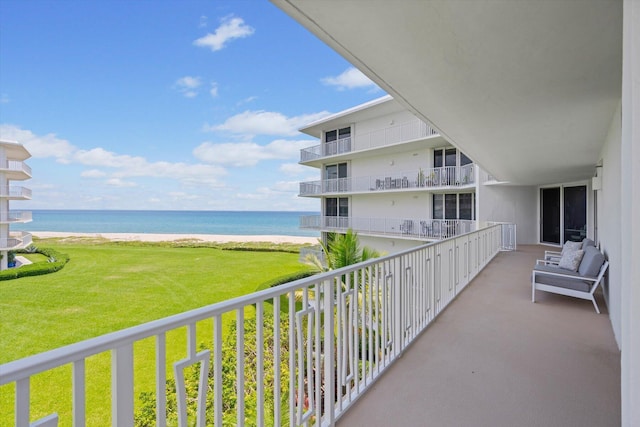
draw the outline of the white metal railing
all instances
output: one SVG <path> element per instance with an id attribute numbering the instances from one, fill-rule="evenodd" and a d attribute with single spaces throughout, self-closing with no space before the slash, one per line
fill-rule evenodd
<path id="1" fill-rule="evenodd" d="M 0 250 L 8 250 L 19 249 L 24 248 L 32 244 L 32 237 L 31 233 L 25 232 L 19 232 L 21 233 L 12 234 L 7 238 L 0 238 Z"/>
<path id="2" fill-rule="evenodd" d="M 513 223 L 503 222 L 487 222 L 487 226 L 493 226 L 497 225 L 501 227 L 501 232 L 502 236 L 501 239 L 502 245 L 500 249 L 506 251 L 515 251 L 517 248 L 517 224 Z"/>
<path id="3" fill-rule="evenodd" d="M 31 377 L 64 366 L 70 368 L 59 372 L 72 389 L 54 397 L 54 401 L 71 400 L 71 414 L 49 414 L 30 425 L 57 425 L 58 421 L 80 427 L 86 424 L 86 390 L 91 387 L 94 373 L 86 369 L 87 359 L 97 354 L 110 353 L 112 385 L 98 391 L 111 400 L 112 426 L 133 426 L 134 420 L 136 367 L 155 365 L 157 426 L 166 426 L 167 401 L 165 384 L 169 377 L 176 382 L 178 426 L 203 425 L 209 416 L 217 427 L 233 416 L 237 425 L 305 425 L 314 424 L 331 426 L 386 370 L 453 299 L 499 251 L 501 234 L 499 225 L 308 278 L 77 343 L 0 366 L 0 386 L 10 384 L 15 391 L 15 426 L 28 427 L 31 421 Z M 246 333 L 243 327 L 235 328 L 236 347 L 223 349 L 222 319 L 235 318 L 238 325 L 245 325 L 245 312 L 255 316 L 255 333 Z M 184 358 L 179 360 L 168 357 L 169 337 L 185 339 Z M 186 390 L 184 370 L 195 365 L 201 367 L 197 390 Z M 222 359 L 228 355 L 235 359 L 236 373 L 231 385 L 223 381 Z M 155 340 L 155 352 L 138 352 L 144 339 Z M 256 353 L 247 353 L 245 344 L 255 342 Z M 244 382 L 255 377 L 255 389 L 247 389 Z M 204 324 L 214 331 L 198 335 Z M 256 358 L 255 368 L 245 363 L 249 357 Z M 187 412 L 198 414 L 189 422 Z M 223 407 L 234 412 L 223 414 Z M 231 401 L 223 401 L 223 396 L 230 396 Z M 267 399 L 273 406 L 264 407 Z"/>
<path id="4" fill-rule="evenodd" d="M 0 211 L 0 223 L 17 223 L 28 222 L 32 221 L 32 211 Z"/>
<path id="5" fill-rule="evenodd" d="M 437 135 L 439 133 L 428 124 L 420 120 L 416 119 L 405 123 L 368 132 L 307 148 L 301 150 L 300 162 L 310 161 L 323 157 L 336 155 L 354 151 L 358 151 L 385 146 L 432 136 Z"/>
<path id="6" fill-rule="evenodd" d="M 28 188 L 20 186 L 12 186 L 6 185 L 8 186 L 0 186 L 0 197 L 15 198 L 32 198 L 32 190 Z"/>
<path id="7" fill-rule="evenodd" d="M 32 174 L 32 170 L 30 166 L 29 166 L 25 163 L 21 161 L 12 160 L 8 160 L 5 167 L 0 166 L 0 169 L 11 171 L 23 172 L 28 175 L 31 176 Z"/>
<path id="8" fill-rule="evenodd" d="M 469 164 L 460 167 L 454 166 L 435 168 L 421 169 L 410 171 L 373 175 L 304 182 L 300 182 L 300 196 L 310 196 L 338 192 L 354 192 L 389 191 L 409 189 L 430 189 L 439 188 L 462 187 L 475 184 L 475 164 Z"/>
<path id="9" fill-rule="evenodd" d="M 449 219 L 445 220 L 435 219 L 380 218 L 350 217 L 343 217 L 311 215 L 300 217 L 300 227 L 330 231 L 345 231 L 350 228 L 359 233 L 370 235 L 389 235 L 422 239 L 442 239 L 470 232 L 476 229 L 474 220 Z"/>

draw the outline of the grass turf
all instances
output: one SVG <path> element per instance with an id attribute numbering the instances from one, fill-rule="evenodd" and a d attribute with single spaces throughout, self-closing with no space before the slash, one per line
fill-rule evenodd
<path id="1" fill-rule="evenodd" d="M 226 250 L 183 242 L 178 244 L 118 243 L 77 239 L 69 241 L 47 239 L 36 243 L 68 254 L 72 260 L 60 271 L 53 274 L 0 282 L 0 364 L 79 341 L 253 292 L 269 279 L 305 269 L 298 261 L 297 254 L 283 251 L 296 249 L 286 245 L 245 247 L 259 251 Z M 70 399 L 58 399 L 61 395 L 70 397 L 70 367 L 64 367 L 32 379 L 32 420 L 56 411 L 61 415 L 61 425 L 70 425 Z M 110 383 L 108 372 L 110 358 L 107 353 L 87 359 L 87 391 L 88 425 L 108 424 L 110 414 L 109 393 L 103 393 Z M 147 369 L 142 361 L 154 359 L 153 340 L 136 344 L 136 392 L 154 388 L 153 369 Z M 0 387 L 0 425 L 12 424 L 13 386 Z M 184 334 L 177 330 L 167 337 L 167 356 L 174 362 L 186 354 Z M 198 331 L 198 340 L 211 337 L 211 322 L 203 322 Z"/>

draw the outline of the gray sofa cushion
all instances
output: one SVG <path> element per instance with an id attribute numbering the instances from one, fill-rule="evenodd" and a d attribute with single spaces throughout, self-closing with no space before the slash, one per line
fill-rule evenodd
<path id="1" fill-rule="evenodd" d="M 558 273 L 559 274 L 580 278 L 581 276 L 576 270 L 576 272 L 560 268 L 556 265 L 536 265 L 533 270 L 544 272 Z M 537 276 L 540 277 L 542 276 Z"/>
<path id="2" fill-rule="evenodd" d="M 585 292 L 589 292 L 591 287 L 592 283 L 587 282 L 580 280 L 559 277 L 555 276 L 541 275 L 537 275 L 536 282 L 542 284 Z"/>
<path id="3" fill-rule="evenodd" d="M 588 247 L 591 246 L 595 247 L 595 242 L 592 240 L 588 238 L 584 238 L 582 242 L 582 248 L 580 248 L 584 250 Z"/>
<path id="4" fill-rule="evenodd" d="M 590 246 L 585 249 L 583 258 L 578 269 L 578 273 L 583 276 L 594 277 L 598 275 L 601 267 L 605 261 L 605 257 L 599 250 L 592 246 Z"/>

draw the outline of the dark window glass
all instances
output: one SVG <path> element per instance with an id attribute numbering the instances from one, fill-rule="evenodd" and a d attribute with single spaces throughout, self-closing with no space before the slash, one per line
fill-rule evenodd
<path id="1" fill-rule="evenodd" d="M 434 194 L 433 197 L 433 219 L 443 219 L 443 195 L 441 194 Z"/>
<path id="2" fill-rule="evenodd" d="M 460 165 L 462 166 L 473 163 L 471 162 L 473 161 L 464 154 L 464 153 L 460 152 Z"/>
<path id="3" fill-rule="evenodd" d="M 555 243 L 559 244 L 561 239 L 560 232 L 560 187 L 555 188 L 544 188 L 540 189 L 540 194 L 541 204 L 540 208 L 541 224 L 541 242 Z"/>
<path id="4" fill-rule="evenodd" d="M 338 171 L 337 169 L 337 165 L 330 165 L 325 167 L 326 173 L 326 179 L 334 179 L 338 177 L 337 175 Z"/>
<path id="5" fill-rule="evenodd" d="M 577 241 L 582 241 L 586 236 L 587 227 L 586 222 L 587 191 L 585 186 L 576 186 L 572 187 L 564 187 L 564 240 Z"/>
<path id="6" fill-rule="evenodd" d="M 445 166 L 456 166 L 457 162 L 456 154 L 457 150 L 455 148 L 453 149 L 449 149 L 445 150 Z"/>
<path id="7" fill-rule="evenodd" d="M 336 140 L 337 138 L 337 131 L 333 130 L 334 131 L 329 131 L 325 133 L 325 142 L 331 142 Z"/>
<path id="8" fill-rule="evenodd" d="M 347 176 L 347 163 L 340 163 L 342 164 L 338 164 L 338 178 L 346 178 Z"/>
<path id="9" fill-rule="evenodd" d="M 445 194 L 445 219 L 457 219 L 457 194 Z"/>
<path id="10" fill-rule="evenodd" d="M 327 198 L 325 201 L 325 215 L 328 216 L 337 216 L 337 198 Z"/>
<path id="11" fill-rule="evenodd" d="M 339 215 L 337 216 L 344 217 L 348 217 L 348 198 L 340 198 L 339 201 Z"/>
<path id="12" fill-rule="evenodd" d="M 437 168 L 438 167 L 442 167 L 443 165 L 443 150 L 435 150 L 434 153 L 434 164 L 433 166 Z"/>
<path id="13" fill-rule="evenodd" d="M 339 132 L 339 139 L 350 137 L 350 127 L 345 127 L 347 128 L 343 128 L 339 129 L 338 134 Z"/>
<path id="14" fill-rule="evenodd" d="M 473 194 L 471 193 L 459 194 L 459 219 L 472 220 L 473 218 Z"/>

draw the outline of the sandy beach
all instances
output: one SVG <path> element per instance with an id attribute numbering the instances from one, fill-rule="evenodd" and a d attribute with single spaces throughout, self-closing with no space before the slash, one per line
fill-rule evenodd
<path id="1" fill-rule="evenodd" d="M 35 237 L 44 239 L 51 238 L 83 237 L 92 238 L 102 238 L 114 241 L 135 241 L 156 242 L 169 241 L 188 240 L 208 242 L 217 242 L 221 243 L 238 242 L 242 243 L 247 242 L 293 243 L 294 244 L 313 244 L 317 243 L 317 238 L 313 237 L 274 235 L 221 235 L 199 234 L 162 234 L 140 233 L 85 233 L 63 232 L 54 232 L 36 231 L 31 233 Z"/>

